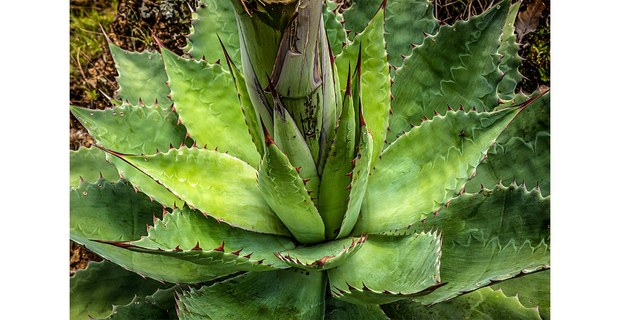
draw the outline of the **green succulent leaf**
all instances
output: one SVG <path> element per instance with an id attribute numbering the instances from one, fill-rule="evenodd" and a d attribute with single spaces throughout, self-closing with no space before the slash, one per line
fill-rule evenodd
<path id="1" fill-rule="evenodd" d="M 523 108 L 515 107 L 491 112 L 479 112 L 450 111 L 442 116 L 438 116 L 413 128 L 385 149 L 369 179 L 366 196 L 354 233 L 359 235 L 363 232 L 376 233 L 402 228 L 423 219 L 459 192 L 471 176 L 487 151 L 499 135 Z"/>
<path id="2" fill-rule="evenodd" d="M 206 286 L 196 290 L 192 289 L 179 297 L 179 319 L 186 320 L 211 319 L 215 320 L 224 319 L 295 319 L 322 320 L 324 316 L 326 275 L 322 272 L 315 272 L 290 269 L 268 272 L 250 272 L 211 286 Z"/>
<path id="3" fill-rule="evenodd" d="M 524 110 L 520 116 L 516 118 L 512 125 L 506 129 L 504 133 L 497 139 L 500 144 L 508 141 L 513 137 L 518 137 L 523 139 L 528 142 L 533 142 L 541 132 L 550 132 L 550 91 L 548 90 L 543 92 L 539 91 L 533 93 L 528 97 L 520 93 L 515 99 L 516 103 L 527 104 L 531 105 Z M 504 108 L 503 105 L 496 109 Z"/>
<path id="4" fill-rule="evenodd" d="M 240 102 L 244 117 L 252 139 L 260 156 L 264 155 L 265 143 L 260 120 L 260 114 L 251 101 L 243 74 L 235 65 L 224 47 L 224 50 L 229 68 L 232 75 Z"/>
<path id="5" fill-rule="evenodd" d="M 425 221 L 412 226 L 413 230 L 430 228 L 440 230 L 443 235 L 443 255 L 441 261 L 441 276 L 446 285 L 425 296 L 415 298 L 423 304 L 435 304 L 487 285 L 494 281 L 506 280 L 521 274 L 548 268 L 550 263 L 549 243 L 549 197 L 543 198 L 538 191 L 529 191 L 514 184 L 508 187 L 497 186 L 492 190 L 484 190 L 476 194 L 464 194 L 451 201 L 448 208 L 443 208 L 434 216 L 429 216 Z"/>
<path id="6" fill-rule="evenodd" d="M 490 187 L 501 181 L 509 182 L 515 180 L 520 183 L 525 183 L 529 188 L 538 187 L 544 195 L 550 195 L 550 93 L 534 92 L 532 96 L 531 105 L 523 111 L 503 133 L 498 137 L 497 142 L 488 152 L 488 157 L 476 169 L 476 176 L 466 184 L 466 192 L 477 192 L 481 185 Z M 520 94 L 516 99 L 520 102 L 528 99 Z"/>
<path id="7" fill-rule="evenodd" d="M 336 125 L 339 117 L 342 111 L 342 98 L 339 85 L 338 72 L 336 67 L 332 50 L 328 41 L 321 41 L 322 48 L 321 53 L 321 64 L 322 72 L 321 76 L 323 97 L 322 98 L 322 109 L 320 133 L 320 141 L 319 156 L 317 161 L 319 174 L 322 174 L 327 154 L 330 146 L 330 142 L 334 139 Z M 321 34 L 321 39 L 327 36 L 324 30 Z"/>
<path id="8" fill-rule="evenodd" d="M 518 298 L 505 295 L 501 290 L 495 290 L 486 287 L 445 302 L 430 306 L 424 306 L 416 302 L 404 300 L 382 306 L 382 308 L 389 317 L 394 320 L 425 320 L 438 319 L 453 320 L 470 319 L 474 320 L 478 319 L 482 320 L 493 319 L 540 320 L 541 318 L 538 312 L 535 308 L 529 308 L 520 303 Z"/>
<path id="9" fill-rule="evenodd" d="M 333 297 L 347 302 L 359 304 L 382 304 L 427 293 L 441 286 L 439 276 L 439 259 L 441 255 L 441 238 L 435 233 L 418 233 L 410 235 L 395 236 L 371 235 L 357 253 L 346 260 L 344 264 L 329 270 L 330 290 Z"/>
<path id="10" fill-rule="evenodd" d="M 523 306 L 530 308 L 537 308 L 542 319 L 550 319 L 550 278 L 551 270 L 546 270 L 526 275 L 500 282 L 489 287 L 495 290 L 501 290 L 507 297 L 517 297 Z"/>
<path id="11" fill-rule="evenodd" d="M 103 261 L 101 262 L 91 262 L 86 269 L 78 270 L 70 279 L 70 319 L 74 320 L 107 317 L 113 312 L 113 305 L 126 304 L 132 301 L 135 296 L 145 296 L 153 293 L 160 288 L 170 287 L 154 280 L 144 279 L 138 274 L 128 271 L 110 262 Z"/>
<path id="12" fill-rule="evenodd" d="M 350 30 L 352 35 L 363 31 L 367 24 L 380 6 L 385 5 L 385 35 L 387 42 L 388 55 L 390 64 L 397 67 L 401 65 L 403 60 L 402 56 L 410 53 L 412 44 L 417 45 L 422 43 L 426 34 L 434 34 L 439 26 L 439 21 L 436 20 L 433 13 L 433 2 L 426 0 L 393 0 L 385 1 L 386 4 L 382 4 L 383 0 L 370 0 L 368 1 L 355 1 L 348 10 L 344 11 L 345 24 L 346 28 Z"/>
<path id="13" fill-rule="evenodd" d="M 182 286 L 178 285 L 167 289 L 159 289 L 151 295 L 143 297 L 137 296 L 128 304 L 124 305 L 115 306 L 111 315 L 105 320 L 151 320 L 155 319 L 160 320 L 174 320 L 178 319 L 176 312 L 176 304 L 175 295 L 181 294 Z"/>
<path id="14" fill-rule="evenodd" d="M 273 134 L 272 96 L 267 93 L 263 90 L 269 85 L 268 77 L 272 73 L 283 31 L 279 28 L 274 29 L 269 25 L 270 19 L 269 15 L 264 12 L 255 11 L 250 15 L 244 2 L 239 0 L 232 0 L 237 21 L 237 27 L 239 31 L 239 37 L 241 58 L 244 75 L 248 89 L 249 95 L 254 107 L 258 110 L 265 125 L 271 134 Z"/>
<path id="15" fill-rule="evenodd" d="M 154 153 L 158 150 L 168 150 L 170 146 L 179 147 L 186 139 L 186 130 L 184 126 L 178 123 L 178 115 L 170 110 L 155 106 L 151 107 L 139 107 L 128 105 L 102 110 L 94 110 L 75 107 L 71 107 L 71 111 L 76 117 L 88 130 L 100 146 L 123 153 L 136 154 L 147 154 Z M 106 159 L 116 167 L 120 176 L 127 179 L 137 188 L 152 197 L 157 201 L 167 206 L 183 205 L 183 201 L 158 184 L 150 178 L 121 160 L 106 154 Z"/>
<path id="16" fill-rule="evenodd" d="M 340 55 L 336 57 L 336 63 L 339 74 L 340 88 L 346 88 L 347 74 L 350 66 L 356 65 L 356 61 L 361 61 L 358 71 L 361 78 L 361 88 L 359 88 L 359 94 L 363 108 L 363 114 L 369 130 L 373 136 L 373 153 L 371 163 L 374 164 L 383 148 L 385 138 L 387 131 L 391 97 L 390 92 L 391 83 L 384 37 L 384 26 L 385 10 L 382 6 L 376 13 L 364 31 L 356 36 L 351 44 L 345 47 Z"/>
<path id="17" fill-rule="evenodd" d="M 246 256 L 247 262 L 252 262 L 262 266 L 267 266 L 275 268 L 285 268 L 289 267 L 274 256 L 274 252 L 294 248 L 294 243 L 287 238 L 255 233 L 235 228 L 207 217 L 197 211 L 184 207 L 164 216 L 162 220 L 158 220 L 148 231 L 148 235 L 139 240 L 122 244 L 126 246 L 134 246 L 141 249 L 152 250 L 154 254 L 169 254 L 173 256 L 178 252 L 177 256 L 185 255 L 191 259 L 204 260 L 216 256 L 217 252 L 212 252 L 213 250 L 238 256 L 240 260 Z"/>
<path id="18" fill-rule="evenodd" d="M 135 252 L 96 241 L 124 241 L 135 240 L 146 234 L 146 225 L 161 217 L 163 209 L 160 205 L 152 201 L 145 195 L 135 191 L 130 184 L 122 180 L 116 183 L 110 183 L 104 180 L 100 180 L 94 184 L 84 183 L 78 188 L 72 189 L 70 195 L 70 236 L 72 240 L 84 245 L 90 250 L 108 260 L 129 270 L 151 278 L 171 282 L 190 283 L 211 280 L 214 276 L 202 274 L 202 266 L 184 261 L 161 256 Z"/>
<path id="19" fill-rule="evenodd" d="M 71 211 L 70 218 L 70 229 L 72 238 L 78 241 L 82 239 L 99 239 L 119 241 L 127 241 L 136 239 L 146 234 L 145 226 L 152 221 L 154 216 L 161 216 L 163 209 L 161 205 L 150 200 L 146 195 L 136 192 L 130 184 L 123 180 L 113 183 L 100 178 L 96 183 L 82 183 L 79 187 L 71 189 L 70 196 Z"/>
<path id="20" fill-rule="evenodd" d="M 358 305 L 345 302 L 331 297 L 327 297 L 326 302 L 325 320 L 356 320 L 360 319 L 371 320 L 389 320 L 389 319 L 378 305 Z"/>
<path id="21" fill-rule="evenodd" d="M 304 140 L 303 136 L 296 125 L 294 120 L 286 109 L 281 104 L 278 99 L 275 99 L 274 118 L 274 140 L 276 144 L 280 149 L 288 158 L 292 166 L 298 169 L 299 176 L 305 181 L 305 188 L 311 194 L 311 198 L 315 199 L 319 190 L 319 179 L 315 163 L 311 152 Z"/>
<path id="22" fill-rule="evenodd" d="M 516 2 L 510 6 L 509 12 L 504 25 L 501 40 L 501 44 L 499 50 L 501 57 L 499 67 L 503 75 L 497 86 L 498 95 L 501 100 L 509 101 L 515 98 L 515 90 L 518 84 L 523 79 L 519 69 L 522 60 L 518 54 L 519 50 L 519 45 L 515 33 L 515 22 L 521 2 Z"/>
<path id="23" fill-rule="evenodd" d="M 333 0 L 326 0 L 323 9 L 323 17 L 325 29 L 330 44 L 330 48 L 335 56 L 341 53 L 343 47 L 348 41 L 343 23 L 345 17 L 340 13 L 338 2 Z"/>
<path id="24" fill-rule="evenodd" d="M 284 29 L 274 64 L 270 74 L 270 92 L 274 99 L 279 99 L 295 121 L 316 163 L 319 163 L 319 155 L 321 151 L 321 137 L 323 125 L 323 114 L 328 115 L 330 120 L 328 132 L 335 126 L 336 112 L 334 83 L 328 42 L 323 26 L 322 11 L 323 1 L 301 0 L 296 5 L 295 13 Z"/>
<path id="25" fill-rule="evenodd" d="M 538 186 L 544 195 L 549 195 L 550 185 L 550 181 L 548 173 L 550 172 L 550 137 L 548 133 L 541 132 L 537 138 L 532 142 L 528 142 L 515 136 L 505 143 L 498 143 L 488 151 L 488 158 L 479 165 L 476 169 L 476 176 L 466 184 L 466 192 L 475 192 L 480 190 L 481 186 L 491 186 L 495 183 L 501 181 L 509 182 L 514 180 L 532 186 Z"/>
<path id="26" fill-rule="evenodd" d="M 153 320 L 151 319 L 164 320 L 170 319 L 174 320 L 178 319 L 175 313 L 174 308 L 171 310 L 161 308 L 158 303 L 151 302 L 145 298 L 141 297 L 136 297 L 128 304 L 114 307 L 113 313 L 104 320 Z M 174 297 L 171 293 L 170 298 L 174 305 Z"/>
<path id="27" fill-rule="evenodd" d="M 256 181 L 257 171 L 246 163 L 230 155 L 206 149 L 183 147 L 179 149 L 171 149 L 166 153 L 160 153 L 153 155 L 124 155 L 109 151 L 116 156 L 125 161 L 164 186 L 188 204 L 206 214 L 236 227 L 256 232 L 280 235 L 290 235 L 287 230 L 265 201 Z"/>
<path id="28" fill-rule="evenodd" d="M 411 125 L 417 125 L 426 118 L 431 118 L 435 112 L 444 113 L 449 106 L 457 106 L 462 105 L 467 108 L 475 107 L 481 110 L 491 110 L 498 105 L 497 86 L 501 78 L 499 67 L 500 59 L 498 52 L 500 45 L 500 38 L 510 5 L 508 1 L 503 1 L 486 12 L 467 21 L 460 21 L 451 26 L 447 25 L 441 26 L 436 36 L 427 37 L 421 46 L 415 48 L 410 56 L 404 60 L 403 67 L 396 71 L 392 92 L 395 98 L 392 102 L 393 115 L 390 119 L 387 141 L 392 142 L 402 133 L 408 131 Z"/>
<path id="29" fill-rule="evenodd" d="M 234 9 L 230 1 L 212 0 L 201 0 L 196 12 L 192 14 L 192 24 L 188 38 L 187 45 L 183 50 L 198 60 L 202 58 L 211 63 L 225 60 L 225 56 L 221 50 L 220 45 L 220 39 L 229 51 L 232 61 L 236 64 L 240 64 L 239 37 Z"/>
<path id="30" fill-rule="evenodd" d="M 358 238 L 344 239 L 327 242 L 312 246 L 303 246 L 281 252 L 276 252 L 275 255 L 280 260 L 293 267 L 312 271 L 319 270 L 327 270 L 338 266 L 345 262 L 347 258 L 356 253 L 361 247 L 366 240 L 368 236 L 363 236 Z"/>
<path id="31" fill-rule="evenodd" d="M 167 77 L 161 55 L 156 52 L 147 51 L 141 52 L 132 52 L 124 50 L 110 42 L 109 45 L 110 51 L 114 60 L 118 74 L 117 81 L 119 88 L 116 94 L 123 100 L 128 102 L 133 105 L 137 105 L 143 103 L 149 105 L 157 104 L 163 107 L 169 107 L 172 103 L 169 97 L 170 90 L 166 84 Z"/>
<path id="32" fill-rule="evenodd" d="M 109 181 L 117 181 L 119 178 L 118 171 L 113 165 L 106 161 L 105 152 L 97 148 L 87 148 L 83 147 L 75 151 L 70 151 L 70 187 L 78 187 L 82 181 L 91 182 L 96 182 L 101 177 L 102 177 Z"/>
<path id="33" fill-rule="evenodd" d="M 373 143 L 373 138 L 368 129 L 364 124 L 361 129 L 361 138 L 357 156 L 354 160 L 354 167 L 352 174 L 350 193 L 348 195 L 348 203 L 337 238 L 341 238 L 349 235 L 353 229 L 358 219 L 363 201 L 366 193 L 371 166 Z"/>
<path id="34" fill-rule="evenodd" d="M 75 107 L 71 107 L 71 112 L 88 130 L 100 146 L 123 153 L 142 154 L 151 154 L 159 150 L 167 150 L 171 145 L 177 147 L 185 141 L 186 128 L 178 123 L 178 115 L 168 108 L 164 109 L 156 106 L 150 107 L 138 107 L 130 105 L 124 105 L 108 109 L 97 110 Z"/>
<path id="35" fill-rule="evenodd" d="M 349 194 L 352 187 L 352 173 L 354 166 L 353 160 L 355 153 L 356 122 L 355 117 L 356 116 L 350 91 L 348 91 L 344 99 L 343 108 L 335 131 L 335 135 L 328 152 L 324 168 L 322 172 L 321 183 L 319 191 L 319 211 L 325 224 L 327 238 L 332 239 L 336 237 L 341 227 L 343 217 L 347 209 Z M 346 87 L 349 88 L 350 84 L 349 82 Z"/>
<path id="36" fill-rule="evenodd" d="M 267 148 L 258 173 L 258 186 L 265 200 L 295 238 L 302 243 L 316 243 L 325 240 L 325 228 L 318 211 L 313 202 L 311 196 L 305 186 L 304 180 L 300 176 L 296 169 L 291 164 L 286 155 L 280 150 L 271 137 L 266 136 Z"/>
<path id="37" fill-rule="evenodd" d="M 204 61 L 195 61 L 182 58 L 162 47 L 162 54 L 168 76 L 175 109 L 179 114 L 181 120 L 185 125 L 189 133 L 198 145 L 228 153 L 240 159 L 257 168 L 260 158 L 251 136 L 238 100 L 233 77 L 218 64 L 212 65 Z"/>

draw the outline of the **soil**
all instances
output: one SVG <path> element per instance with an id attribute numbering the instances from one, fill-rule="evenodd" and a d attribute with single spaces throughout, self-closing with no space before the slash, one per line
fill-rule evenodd
<path id="1" fill-rule="evenodd" d="M 182 54 L 186 43 L 186 36 L 190 30 L 192 9 L 197 7 L 199 0 L 70 0 L 71 19 L 89 10 L 100 12 L 113 9 L 115 13 L 111 23 L 101 26 L 111 41 L 122 48 L 133 51 L 141 51 L 146 49 L 155 50 L 156 46 L 153 36 L 158 38 L 164 46 L 178 54 Z M 95 109 L 103 109 L 110 106 L 109 97 L 113 97 L 118 88 L 115 79 L 117 75 L 112 57 L 107 49 L 103 31 L 89 31 L 96 33 L 103 49 L 96 55 L 82 59 L 71 58 L 70 104 Z M 525 59 L 520 70 L 525 77 L 519 88 L 526 92 L 532 92 L 540 85 L 550 86 L 549 72 L 550 0 L 542 0 L 545 6 L 537 30 L 527 34 L 521 40 L 520 56 Z M 452 23 L 458 19 L 463 19 L 481 12 L 498 0 L 476 0 L 468 1 L 434 0 L 437 18 L 444 23 Z M 89 260 L 100 261 L 101 258 L 79 245 L 71 241 L 70 246 L 70 274 L 86 266 Z M 75 150 L 82 146 L 88 147 L 93 144 L 93 140 L 77 120 L 70 114 L 70 149 Z M 530 4 L 538 0 L 524 0 L 520 12 L 525 11 Z M 343 8 L 347 7 L 351 0 L 337 0 L 343 3 Z M 83 31 L 71 29 L 72 34 Z"/>

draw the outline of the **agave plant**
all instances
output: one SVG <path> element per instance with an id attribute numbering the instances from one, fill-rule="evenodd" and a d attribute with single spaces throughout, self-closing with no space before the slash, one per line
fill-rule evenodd
<path id="1" fill-rule="evenodd" d="M 513 25 L 519 4 L 504 0 L 480 15 L 448 26 L 435 20 L 431 3 L 425 0 L 358 1 L 343 12 L 333 0 L 203 0 L 195 14 L 185 53 L 182 57 L 161 46 L 159 51 L 129 52 L 109 43 L 118 71 L 119 90 L 109 110 L 70 109 L 96 140 L 96 147 L 71 152 L 71 238 L 106 259 L 76 273 L 71 279 L 71 318 L 150 319 L 378 319 L 549 318 L 549 93 L 515 94 L 515 88 L 521 78 Z"/>

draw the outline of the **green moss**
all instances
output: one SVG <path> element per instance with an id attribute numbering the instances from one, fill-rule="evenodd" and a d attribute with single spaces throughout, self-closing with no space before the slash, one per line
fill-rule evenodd
<path id="1" fill-rule="evenodd" d="M 546 24 L 542 24 L 536 31 L 529 34 L 524 37 L 523 42 L 529 44 L 529 46 L 523 48 L 523 56 L 524 60 L 521 71 L 526 78 L 523 80 L 522 85 L 523 90 L 530 92 L 534 91 L 538 85 L 550 86 L 550 44 L 549 40 L 550 36 L 550 27 Z"/>
<path id="2" fill-rule="evenodd" d="M 71 1 L 70 14 L 70 45 L 71 67 L 71 75 L 75 74 L 86 65 L 106 47 L 101 44 L 105 42 L 105 38 L 100 26 L 105 27 L 113 21 L 115 16 L 118 0 L 113 0 L 101 5 L 93 4 L 86 1 Z"/>

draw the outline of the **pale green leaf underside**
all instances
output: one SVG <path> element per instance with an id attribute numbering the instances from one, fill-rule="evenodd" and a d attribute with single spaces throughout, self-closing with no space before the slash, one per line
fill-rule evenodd
<path id="1" fill-rule="evenodd" d="M 264 199 L 286 227 L 297 240 L 302 243 L 317 243 L 325 240 L 325 228 L 320 216 L 302 179 L 296 169 L 292 166 L 287 157 L 274 143 L 268 145 L 258 173 L 258 186 Z"/>
<path id="2" fill-rule="evenodd" d="M 389 317 L 393 320 L 433 320 L 437 319 L 448 320 L 460 320 L 464 319 L 479 320 L 501 319 L 520 320 L 540 320 L 541 318 L 538 312 L 535 308 L 530 308 L 523 306 L 517 298 L 513 297 L 507 296 L 500 290 L 494 290 L 488 287 L 477 290 L 454 299 L 431 306 L 426 306 L 410 301 L 405 300 L 382 306 L 382 308 Z"/>
<path id="3" fill-rule="evenodd" d="M 464 194 L 451 201 L 449 208 L 442 208 L 436 216 L 430 216 L 423 222 L 412 226 L 412 230 L 427 229 L 431 228 L 441 231 L 443 236 L 443 252 L 441 262 L 441 276 L 446 285 L 425 296 L 415 299 L 425 304 L 437 303 L 489 284 L 492 281 L 506 280 L 518 275 L 549 267 L 550 262 L 549 241 L 549 225 L 550 221 L 549 210 L 550 198 L 543 198 L 537 191 L 528 191 L 515 185 L 504 187 L 499 185 L 493 190 L 484 190 L 475 194 Z"/>
<path id="4" fill-rule="evenodd" d="M 217 61 L 224 62 L 225 58 L 218 37 L 221 39 L 235 64 L 240 65 L 239 37 L 234 10 L 230 1 L 214 0 L 201 0 L 201 4 L 192 16 L 192 25 L 186 48 L 183 50 L 196 59 L 204 58 L 207 62 L 214 63 Z"/>
<path id="5" fill-rule="evenodd" d="M 288 231 L 273 212 L 265 201 L 256 181 L 257 171 L 245 162 L 226 154 L 206 149 L 181 147 L 181 149 L 172 149 L 167 152 L 154 155 L 137 156 L 119 155 L 122 159 L 126 161 L 160 183 L 180 198 L 185 200 L 187 204 L 198 209 L 205 214 L 221 220 L 233 226 L 255 232 L 283 235 L 289 235 Z"/>
<path id="6" fill-rule="evenodd" d="M 118 97 L 125 101 L 129 101 L 130 104 L 137 105 L 141 102 L 148 105 L 157 104 L 164 107 L 169 107 L 172 102 L 168 97 L 170 90 L 166 84 L 167 78 L 161 55 L 157 52 L 146 51 L 142 52 L 132 52 L 124 50 L 109 42 L 110 51 L 114 60 L 118 74 L 117 81 L 119 88 L 117 92 Z"/>
<path id="7" fill-rule="evenodd" d="M 433 5 L 431 1 L 423 0 L 389 0 L 386 7 L 385 30 L 385 34 L 390 64 L 397 67 L 401 65 L 403 59 L 400 55 L 407 55 L 410 53 L 412 44 L 420 44 L 424 41 L 425 33 L 434 35 L 440 23 L 434 18 L 433 11 Z M 351 6 L 344 14 L 346 28 L 351 30 L 351 35 L 362 32 L 370 20 L 381 4 L 382 0 L 371 0 L 369 1 L 355 1 Z"/>
<path id="8" fill-rule="evenodd" d="M 392 92 L 395 98 L 392 102 L 393 115 L 390 119 L 390 131 L 387 137 L 388 142 L 394 141 L 399 135 L 409 130 L 411 124 L 418 125 L 425 117 L 432 118 L 434 111 L 444 114 L 448 107 L 462 105 L 468 109 L 475 106 L 478 110 L 491 110 L 498 105 L 497 85 L 501 78 L 499 67 L 500 58 L 498 52 L 502 30 L 508 13 L 509 3 L 505 1 L 486 12 L 467 21 L 460 21 L 451 26 L 447 25 L 441 26 L 436 36 L 427 37 L 422 45 L 414 49 L 411 56 L 405 59 L 403 67 L 396 71 Z"/>
<path id="9" fill-rule="evenodd" d="M 257 168 L 260 158 L 248 129 L 240 104 L 237 91 L 232 76 L 218 64 L 210 64 L 204 61 L 193 61 L 176 56 L 173 52 L 162 48 L 162 53 L 166 71 L 168 75 L 174 106 L 189 133 L 199 146 L 205 146 L 210 149 L 228 153 L 240 159 Z"/>
<path id="10" fill-rule="evenodd" d="M 78 270 L 70 279 L 70 320 L 82 320 L 91 318 L 101 318 L 109 316 L 113 310 L 113 305 L 127 304 L 132 301 L 135 295 L 144 296 L 152 294 L 159 288 L 163 288 L 168 286 L 153 280 L 144 279 L 137 274 L 126 270 L 110 262 L 104 261 L 100 262 L 91 262 L 86 269 Z"/>
<path id="11" fill-rule="evenodd" d="M 436 233 L 422 233 L 405 236 L 392 236 L 370 235 L 366 242 L 356 254 L 348 258 L 341 266 L 328 270 L 331 294 L 336 298 L 345 301 L 358 304 L 382 304 L 425 293 L 440 284 L 439 259 L 441 255 L 441 241 Z"/>
<path id="12" fill-rule="evenodd" d="M 419 221 L 435 210 L 461 190 L 482 159 L 484 154 L 499 135 L 521 109 L 517 108 L 508 108 L 503 110 L 487 113 L 451 111 L 442 116 L 438 116 L 412 129 L 385 149 L 369 178 L 366 196 L 358 222 L 354 230 L 355 235 L 363 232 L 376 233 L 398 229 Z"/>
<path id="13" fill-rule="evenodd" d="M 384 37 L 384 10 L 380 9 L 371 20 L 365 30 L 354 38 L 353 42 L 344 48 L 342 53 L 336 57 L 336 65 L 339 73 L 340 89 L 347 88 L 347 75 L 349 68 L 353 69 L 357 62 L 361 47 L 361 88 L 360 92 L 363 109 L 363 114 L 370 132 L 373 136 L 373 153 L 371 163 L 375 162 L 383 148 L 385 138 L 387 131 L 390 106 L 390 90 L 391 84 Z"/>
<path id="14" fill-rule="evenodd" d="M 109 181 L 117 181 L 119 178 L 118 171 L 113 165 L 106 161 L 105 153 L 101 150 L 97 148 L 87 148 L 83 147 L 75 151 L 70 151 L 70 187 L 79 187 L 81 179 L 87 182 L 96 182 L 101 176 Z"/>
<path id="15" fill-rule="evenodd" d="M 333 268 L 338 266 L 345 262 L 347 258 L 355 254 L 362 246 L 366 239 L 366 236 L 356 238 L 335 240 L 311 246 L 302 246 L 282 252 L 275 253 L 276 257 L 293 267 L 309 270 L 324 270 Z"/>
<path id="16" fill-rule="evenodd" d="M 179 297 L 179 316 L 180 320 L 207 319 L 219 320 L 224 319 L 295 319 L 322 320 L 324 315 L 325 301 L 325 291 L 326 275 L 321 272 L 312 272 L 293 269 L 267 272 L 251 272 L 211 286 L 206 286 L 196 290 L 191 290 Z"/>
<path id="17" fill-rule="evenodd" d="M 148 232 L 147 236 L 137 241 L 128 243 L 146 249 L 156 250 L 173 251 L 178 248 L 183 251 L 195 251 L 196 256 L 200 257 L 201 251 L 208 251 L 217 248 L 225 253 L 232 253 L 241 257 L 249 255 L 252 262 L 263 261 L 259 264 L 282 268 L 289 267 L 274 256 L 274 252 L 295 248 L 294 243 L 287 238 L 251 232 L 234 228 L 224 223 L 217 222 L 215 219 L 206 217 L 200 212 L 186 208 L 176 209 L 170 214 L 165 215 L 163 219 L 158 221 Z"/>

